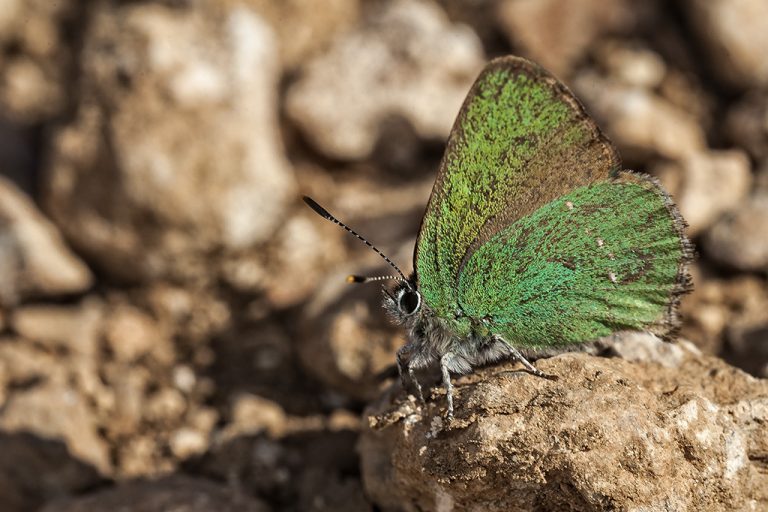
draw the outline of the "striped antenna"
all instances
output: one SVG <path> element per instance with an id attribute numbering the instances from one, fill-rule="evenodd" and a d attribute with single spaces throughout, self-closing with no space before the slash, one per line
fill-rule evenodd
<path id="1" fill-rule="evenodd" d="M 347 276 L 347 282 L 352 283 L 363 283 L 387 280 L 406 281 L 400 277 L 396 276 L 368 276 L 352 275 Z"/>
<path id="2" fill-rule="evenodd" d="M 304 202 L 320 216 L 338 225 L 353 235 L 364 243 L 386 261 L 390 266 L 396 270 L 400 277 L 390 276 L 382 276 L 370 278 L 359 276 L 349 276 L 347 279 L 348 282 L 362 283 L 370 281 L 375 281 L 389 279 L 401 280 L 407 282 L 407 278 L 395 263 L 393 262 L 377 248 L 366 239 L 353 230 L 348 226 L 329 213 L 329 212 L 308 196 L 303 196 Z"/>

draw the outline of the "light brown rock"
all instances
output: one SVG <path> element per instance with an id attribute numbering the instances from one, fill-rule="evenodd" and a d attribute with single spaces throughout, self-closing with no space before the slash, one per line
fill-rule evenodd
<path id="1" fill-rule="evenodd" d="M 760 427 L 768 417 L 768 381 L 757 380 L 720 361 L 688 352 L 677 367 L 581 354 L 565 354 L 536 362 L 539 369 L 559 377 L 558 382 L 536 378 L 505 363 L 456 380 L 456 418 L 450 425 L 444 418 L 445 396 L 436 390 L 424 409 L 394 388 L 366 411 L 370 425 L 360 443 L 364 480 L 368 495 L 385 510 L 572 510 L 576 511 L 621 510 L 747 510 L 768 507 L 768 479 L 763 455 L 768 447 L 768 431 Z"/>
<path id="2" fill-rule="evenodd" d="M 231 419 L 222 433 L 225 438 L 232 438 L 238 435 L 254 434 L 264 431 L 274 438 L 285 434 L 287 417 L 283 408 L 275 402 L 256 395 L 248 394 L 241 394 L 233 399 Z"/>
<path id="3" fill-rule="evenodd" d="M 0 6 L 0 73 L 0 111 L 15 122 L 30 123 L 46 120 L 59 113 L 68 105 L 66 79 L 74 63 L 73 49 L 68 40 L 66 24 L 82 13 L 82 5 L 74 0 L 50 2 L 46 0 L 4 0 Z"/>
<path id="4" fill-rule="evenodd" d="M 70 122 L 55 132 L 50 161 L 44 182 L 46 207 L 69 238 L 111 275 L 133 281 L 170 274 L 183 279 L 203 279 L 210 275 L 205 259 L 211 251 L 234 252 L 267 240 L 283 218 L 283 210 L 291 199 L 295 186 L 292 172 L 283 152 L 277 124 L 277 90 L 279 67 L 275 37 L 270 27 L 254 11 L 244 6 L 205 1 L 188 3 L 175 7 L 151 3 L 101 3 L 96 9 L 84 41 L 82 53 L 83 70 L 78 81 L 78 109 Z"/>
<path id="5" fill-rule="evenodd" d="M 571 0 L 567 2 L 560 2 L 556 0 L 504 0 L 499 3 L 498 11 L 500 24 L 506 36 L 522 54 L 535 60 L 556 74 L 566 75 L 577 62 L 581 59 L 596 38 L 607 33 L 628 31 L 643 18 L 647 16 L 646 6 L 624 0 Z"/>
<path id="6" fill-rule="evenodd" d="M 272 308 L 283 308 L 298 304 L 312 294 L 329 270 L 347 258 L 342 241 L 346 234 L 337 226 L 323 221 L 302 203 L 284 222 L 271 240 L 267 248 L 237 255 L 222 263 L 223 276 L 230 285 L 241 293 L 252 294 L 261 293 Z"/>
<path id="7" fill-rule="evenodd" d="M 385 120 L 395 117 L 406 119 L 419 137 L 443 139 L 448 133 L 465 95 L 483 64 L 482 48 L 475 34 L 466 26 L 451 23 L 438 5 L 426 0 L 395 0 L 372 8 L 359 28 L 339 37 L 325 53 L 310 61 L 302 68 L 300 78 L 287 90 L 286 113 L 314 146 L 328 156 L 348 160 L 363 159 L 371 154 L 379 137 L 379 128 Z"/>
<path id="8" fill-rule="evenodd" d="M 68 248 L 54 225 L 40 213 L 30 199 L 7 179 L 0 177 L 0 303 L 13 304 L 21 298 L 55 296 L 82 292 L 91 285 L 92 275 L 84 263 Z"/>
<path id="9" fill-rule="evenodd" d="M 667 190 L 672 194 L 679 209 L 689 226 L 688 230 L 689 236 L 694 236 L 706 230 L 725 213 L 741 206 L 751 190 L 752 178 L 749 159 L 746 153 L 738 148 L 733 150 L 710 150 L 693 153 L 686 156 L 679 162 L 666 162 L 653 167 L 653 174 L 659 177 Z"/>
<path id="10" fill-rule="evenodd" d="M 609 40 L 595 47 L 595 57 L 600 67 L 604 68 L 605 72 L 617 81 L 626 85 L 644 88 L 655 88 L 660 86 L 668 73 L 667 65 L 660 55 L 648 48 L 627 44 L 620 40 Z"/>
<path id="11" fill-rule="evenodd" d="M 66 352 L 92 358 L 96 357 L 99 347 L 98 343 L 102 325 L 102 304 L 97 300 L 87 300 L 76 306 L 36 305 L 25 306 L 14 310 L 11 319 L 11 324 L 15 332 L 26 339 L 38 343 L 52 351 L 62 350 Z"/>
<path id="12" fill-rule="evenodd" d="M 742 206 L 726 215 L 715 224 L 704 241 L 704 246 L 708 254 L 717 261 L 732 268 L 749 271 L 765 271 L 768 267 L 768 193 L 761 193 L 753 196 Z"/>
<path id="13" fill-rule="evenodd" d="M 359 0 L 327 0 L 321 3 L 311 0 L 283 0 L 279 2 L 268 0 L 247 0 L 247 3 L 263 16 L 275 30 L 278 38 L 282 60 L 285 66 L 290 68 L 299 65 L 307 58 L 317 54 L 325 48 L 336 34 L 350 30 L 358 19 L 360 12 Z"/>
<path id="14" fill-rule="evenodd" d="M 693 114 L 668 101 L 652 89 L 619 82 L 590 70 L 578 74 L 572 84 L 577 94 L 584 102 L 611 139 L 620 149 L 625 160 L 642 161 L 660 157 L 673 160 L 680 160 L 701 152 L 706 148 L 705 134 L 698 120 Z"/>
<path id="15" fill-rule="evenodd" d="M 702 43 L 708 57 L 710 68 L 715 75 L 728 85 L 743 87 L 768 84 L 768 62 L 764 57 L 768 52 L 768 3 L 762 0 L 685 0 L 683 10 Z"/>
<path id="16" fill-rule="evenodd" d="M 129 304 L 118 304 L 111 308 L 104 323 L 104 332 L 107 345 L 117 361 L 128 363 L 134 362 L 145 355 L 150 354 L 156 359 L 169 364 L 174 358 L 174 348 L 168 331 L 148 314 L 140 309 Z"/>
<path id="17" fill-rule="evenodd" d="M 0 430 L 9 433 L 27 432 L 46 439 L 60 440 L 65 443 L 72 456 L 98 469 L 101 474 L 109 474 L 111 465 L 108 448 L 99 434 L 96 419 L 84 396 L 64 381 L 57 378 L 43 381 L 24 390 L 16 390 L 8 396 L 0 416 Z"/>

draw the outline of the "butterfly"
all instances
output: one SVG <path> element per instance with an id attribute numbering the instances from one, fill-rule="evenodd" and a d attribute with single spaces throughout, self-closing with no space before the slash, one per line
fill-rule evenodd
<path id="1" fill-rule="evenodd" d="M 397 353 L 397 365 L 404 385 L 413 384 L 423 403 L 423 393 L 415 372 L 425 368 L 439 366 L 446 391 L 448 418 L 454 417 L 452 375 L 469 373 L 474 367 L 507 358 L 518 359 L 529 373 L 550 379 L 527 359 L 572 350 L 621 331 L 646 331 L 668 339 L 680 325 L 678 309 L 681 296 L 692 288 L 687 268 L 692 258 L 692 246 L 684 234 L 685 222 L 670 197 L 653 177 L 623 169 L 617 152 L 571 91 L 543 68 L 523 58 L 508 56 L 492 60 L 482 71 L 465 99 L 448 139 L 446 148 L 419 231 L 414 254 L 414 272 L 408 277 L 379 250 L 307 196 L 303 199 L 315 212 L 347 229 L 381 255 L 397 272 L 397 276 L 370 277 L 350 276 L 349 281 L 364 282 L 392 279 L 397 282 L 392 290 L 385 288 L 383 306 L 393 319 L 407 329 L 408 340 Z"/>

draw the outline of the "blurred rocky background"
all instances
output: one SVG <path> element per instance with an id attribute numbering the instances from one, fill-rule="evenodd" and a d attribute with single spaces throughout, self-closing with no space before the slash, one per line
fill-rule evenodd
<path id="1" fill-rule="evenodd" d="M 721 488 L 709 501 L 665 501 L 666 510 L 719 510 L 767 506 L 768 448 L 768 204 L 768 3 L 763 0 L 569 0 L 153 0 L 1 0 L 0 5 L 0 510 L 11 512 L 138 511 L 281 511 L 465 510 L 482 494 L 451 495 L 442 486 L 456 475 L 486 482 L 494 497 L 530 466 L 504 466 L 494 478 L 441 462 L 452 444 L 429 445 L 429 465 L 413 460 L 441 430 L 420 430 L 409 439 L 407 429 L 377 437 L 363 416 L 364 405 L 383 394 L 403 332 L 387 324 L 377 286 L 347 286 L 348 273 L 378 273 L 384 268 L 377 256 L 305 207 L 299 197 L 310 194 L 409 270 L 415 237 L 450 126 L 473 79 L 489 58 L 513 52 L 534 59 L 569 83 L 618 146 L 628 168 L 653 173 L 673 192 L 700 253 L 693 270 L 696 290 L 683 303 L 686 356 L 642 363 L 654 380 L 610 359 L 563 358 L 550 363 L 576 375 L 623 374 L 620 379 L 595 386 L 670 418 L 659 430 L 690 429 L 701 408 L 717 421 L 662 458 L 673 469 L 688 463 L 694 480 L 710 458 L 724 468 L 725 479 L 707 477 Z M 560 472 L 544 502 L 495 503 L 544 509 L 600 510 L 641 503 L 642 493 L 605 500 L 593 488 L 579 490 Z M 468 407 L 495 414 L 501 410 L 475 380 L 467 383 Z M 512 442 L 467 429 L 455 442 Z M 640 386 L 657 386 L 642 396 L 615 390 L 630 381 Z M 567 445 L 583 451 L 601 440 L 591 436 Z M 667 472 L 624 464 L 625 470 L 668 477 Z M 615 456 L 617 466 L 634 458 L 632 450 Z M 561 463 L 579 476 L 582 466 L 569 459 Z M 694 397 L 669 399 L 681 385 Z M 536 399 L 509 393 L 509 403 Z M 591 475 L 593 486 L 612 466 Z"/>

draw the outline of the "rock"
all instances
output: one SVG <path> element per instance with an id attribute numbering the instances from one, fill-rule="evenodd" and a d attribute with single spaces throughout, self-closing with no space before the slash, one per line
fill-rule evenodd
<path id="1" fill-rule="evenodd" d="M 36 350 L 30 341 L 4 335 L 0 340 L 0 374 L 4 378 L 0 382 L 5 384 L 5 392 L 13 391 L 17 388 L 29 388 L 29 384 L 35 384 L 48 380 L 58 382 L 66 379 L 66 369 L 58 363 L 54 355 Z"/>
<path id="2" fill-rule="evenodd" d="M 764 345 L 761 340 L 761 333 L 764 326 L 768 325 L 768 283 L 764 276 L 745 274 L 724 278 L 719 275 L 712 275 L 713 270 L 703 271 L 698 264 L 692 268 L 694 291 L 682 300 L 681 316 L 684 320 L 681 332 L 682 337 L 697 341 L 697 346 L 707 353 L 720 355 L 728 362 L 757 376 L 762 376 L 768 364 L 768 355 L 762 354 Z"/>
<path id="3" fill-rule="evenodd" d="M 640 332 L 624 332 L 612 336 L 609 345 L 610 352 L 620 357 L 624 360 L 632 362 L 652 362 L 668 368 L 677 368 L 690 353 L 701 355 L 697 347 L 689 342 L 681 340 L 677 343 L 665 343 L 653 334 Z"/>
<path id="4" fill-rule="evenodd" d="M 372 153 L 380 136 L 379 129 L 384 121 L 396 117 L 403 118 L 411 124 L 419 137 L 444 139 L 448 133 L 465 95 L 483 64 L 482 48 L 478 39 L 467 26 L 451 24 L 440 7 L 426 0 L 397 0 L 372 8 L 359 29 L 340 36 L 325 53 L 310 61 L 302 68 L 300 78 L 289 88 L 286 99 L 286 114 L 315 147 L 330 157 L 347 160 L 364 159 Z"/>
<path id="5" fill-rule="evenodd" d="M 583 100 L 613 142 L 617 144 L 624 159 L 633 162 L 645 162 L 660 157 L 672 160 L 682 160 L 694 154 L 703 152 L 706 147 L 705 133 L 695 116 L 670 102 L 651 89 L 621 83 L 590 70 L 586 70 L 578 74 L 572 84 L 579 98 Z"/>
<path id="6" fill-rule="evenodd" d="M 0 8 L 0 75 L 0 112 L 17 122 L 30 124 L 48 119 L 61 112 L 67 105 L 67 78 L 73 67 L 73 51 L 67 32 L 69 23 L 82 13 L 82 6 L 76 0 L 65 0 L 54 2 L 43 0 L 4 0 Z"/>
<path id="7" fill-rule="evenodd" d="M 10 321 L 15 332 L 25 339 L 38 343 L 52 352 L 61 351 L 86 357 L 95 358 L 98 350 L 102 324 L 102 304 L 96 300 L 87 300 L 76 306 L 35 305 L 25 306 L 14 310 Z"/>
<path id="8" fill-rule="evenodd" d="M 164 332 L 173 332 L 177 337 L 182 338 L 201 352 L 200 357 L 206 351 L 207 343 L 213 334 L 224 331 L 231 327 L 232 319 L 232 307 L 217 289 L 207 286 L 186 286 L 164 282 L 152 282 L 142 289 L 140 303 L 146 304 L 148 311 L 142 311 L 151 317 L 157 328 Z"/>
<path id="9" fill-rule="evenodd" d="M 65 443 L 70 454 L 77 459 L 94 467 L 104 474 L 109 474 L 111 467 L 110 456 L 106 445 L 99 435 L 96 419 L 84 396 L 64 379 L 64 371 L 53 372 L 56 363 L 48 362 L 35 362 L 41 369 L 35 372 L 31 367 L 30 375 L 42 380 L 20 381 L 16 382 L 26 382 L 27 389 L 16 389 L 8 395 L 0 416 L 0 430 L 9 433 L 30 433 L 45 439 L 59 440 Z M 5 358 L 12 355 L 5 351 L 1 357 Z"/>
<path id="10" fill-rule="evenodd" d="M 325 48 L 336 34 L 349 30 L 358 20 L 360 8 L 358 0 L 330 0 L 319 4 L 311 0 L 285 0 L 278 2 L 267 0 L 248 0 L 248 5 L 252 7 L 268 21 L 275 31 L 279 40 L 281 59 L 285 66 L 291 68 L 301 64 L 305 60 Z"/>
<path id="11" fill-rule="evenodd" d="M 689 225 L 688 234 L 693 237 L 709 228 L 724 213 L 741 205 L 751 189 L 752 181 L 749 157 L 741 150 L 729 150 L 696 152 L 686 156 L 680 162 L 664 162 L 652 168 L 652 173 L 660 178 L 663 185 L 673 196 L 683 216 Z"/>
<path id="12" fill-rule="evenodd" d="M 768 269 L 768 193 L 762 193 L 753 196 L 742 206 L 720 219 L 711 229 L 704 241 L 704 247 L 708 255 L 718 262 L 732 268 L 747 271 L 764 271 Z"/>
<path id="13" fill-rule="evenodd" d="M 209 447 L 208 437 L 203 433 L 195 429 L 183 427 L 173 433 L 170 438 L 169 445 L 171 451 L 176 458 L 180 460 L 184 460 L 196 455 L 203 454 Z"/>
<path id="14" fill-rule="evenodd" d="M 240 292 L 250 294 L 260 292 L 273 309 L 293 306 L 304 300 L 315 290 L 330 268 L 346 258 L 342 242 L 345 232 L 334 225 L 323 221 L 313 212 L 302 203 L 299 211 L 287 218 L 271 240 L 267 248 L 236 256 L 223 263 L 223 276 L 228 284 Z"/>
<path id="15" fill-rule="evenodd" d="M 659 87 L 667 76 L 668 70 L 665 62 L 659 54 L 647 48 L 629 45 L 621 41 L 608 41 L 596 47 L 596 59 L 605 70 L 607 74 L 621 83 L 632 86 L 648 89 Z"/>
<path id="16" fill-rule="evenodd" d="M 107 345 L 118 362 L 131 363 L 150 353 L 157 360 L 170 364 L 174 359 L 174 348 L 170 335 L 161 325 L 145 312 L 136 307 L 129 304 L 118 304 L 111 308 L 105 322 L 104 328 Z"/>
<path id="17" fill-rule="evenodd" d="M 768 299 L 765 291 L 768 287 L 768 283 L 762 281 L 763 291 L 748 290 L 754 293 L 750 296 L 746 296 L 748 304 L 747 308 L 729 322 L 726 328 L 727 347 L 724 354 L 724 358 L 754 375 L 763 378 L 768 378 L 768 313 Z"/>
<path id="18" fill-rule="evenodd" d="M 69 250 L 56 229 L 37 209 L 30 199 L 5 178 L 0 177 L 0 303 L 12 304 L 22 298 L 31 297 L 46 297 L 77 293 L 86 290 L 92 284 L 92 275 L 83 262 Z"/>
<path id="19" fill-rule="evenodd" d="M 132 436 L 121 442 L 116 444 L 116 456 L 119 465 L 118 473 L 122 479 L 139 478 L 145 478 L 149 476 L 156 476 L 170 473 L 175 469 L 175 465 L 170 463 L 167 456 L 168 447 L 164 445 L 163 440 L 156 439 L 154 435 L 147 436 Z"/>
<path id="20" fill-rule="evenodd" d="M 30 433 L 12 433 L 0 432 L 0 451 L 3 455 L 0 459 L 0 510 L 9 512 L 37 510 L 47 501 L 87 490 L 101 482 L 101 477 L 93 467 L 72 456 L 63 442 L 44 438 Z"/>
<path id="21" fill-rule="evenodd" d="M 768 506 L 768 478 L 763 457 L 768 449 L 768 432 L 762 427 L 768 417 L 768 382 L 757 380 L 716 359 L 688 352 L 677 367 L 570 353 L 536 362 L 541 371 L 559 376 L 559 381 L 539 379 L 508 363 L 488 368 L 456 380 L 456 419 L 449 424 L 444 418 L 445 395 L 435 390 L 425 409 L 405 398 L 397 387 L 366 410 L 370 425 L 359 443 L 366 494 L 384 510 L 572 510 L 576 511 L 619 510 L 671 510 L 760 509 Z"/>
<path id="22" fill-rule="evenodd" d="M 266 512 L 270 510 L 266 504 L 232 489 L 207 480 L 182 476 L 172 476 L 154 481 L 138 481 L 121 484 L 115 487 L 91 493 L 82 497 L 57 501 L 42 508 L 40 512 L 108 512 L 134 510 L 145 512 L 163 512 L 172 510 L 178 512 Z"/>
<path id="23" fill-rule="evenodd" d="M 253 394 L 242 394 L 234 398 L 232 409 L 232 418 L 223 431 L 223 438 L 233 438 L 239 435 L 255 434 L 264 431 L 274 438 L 284 435 L 286 430 L 287 417 L 283 408 L 275 402 Z"/>
<path id="24" fill-rule="evenodd" d="M 712 72 L 727 85 L 745 87 L 768 84 L 768 63 L 764 57 L 768 52 L 768 4 L 762 0 L 687 0 L 682 4 L 684 13 L 701 41 Z"/>
<path id="25" fill-rule="evenodd" d="M 71 122 L 56 131 L 44 184 L 45 206 L 70 240 L 111 275 L 131 282 L 165 275 L 189 281 L 210 276 L 207 259 L 212 252 L 236 252 L 267 240 L 282 221 L 295 187 L 293 174 L 283 154 L 277 121 L 277 86 L 279 69 L 275 39 L 270 27 L 248 7 L 216 2 L 192 2 L 176 8 L 152 3 L 105 3 L 98 4 L 81 50 L 83 67 L 78 83 L 79 105 Z"/>
<path id="26" fill-rule="evenodd" d="M 759 161 L 765 160 L 768 156 L 768 95 L 763 91 L 754 91 L 740 100 L 728 110 L 725 120 L 724 130 L 730 142 L 748 150 L 753 157 Z"/>
<path id="27" fill-rule="evenodd" d="M 152 423 L 158 424 L 169 423 L 171 424 L 181 422 L 183 414 L 185 413 L 187 406 L 184 396 L 177 390 L 173 388 L 164 388 L 152 394 L 145 401 L 142 413 L 145 420 Z"/>
<path id="28" fill-rule="evenodd" d="M 608 33 L 626 33 L 648 15 L 648 8 L 625 0 L 580 0 L 565 2 L 554 0 L 502 0 L 498 6 L 499 21 L 503 31 L 512 44 L 527 57 L 531 58 L 558 75 L 567 75 L 573 66 L 581 60 L 595 39 Z"/>

